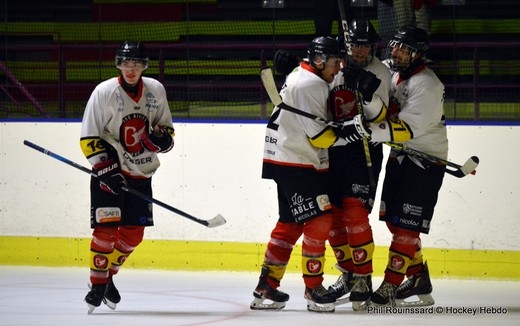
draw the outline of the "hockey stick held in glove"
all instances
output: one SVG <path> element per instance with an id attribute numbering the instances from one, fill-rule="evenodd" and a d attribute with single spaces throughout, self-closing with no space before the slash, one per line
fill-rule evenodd
<path id="1" fill-rule="evenodd" d="M 407 147 L 403 144 L 390 142 L 385 142 L 383 143 L 393 148 L 403 150 L 409 155 L 428 160 L 446 167 L 445 172 L 459 178 L 461 178 L 469 174 L 475 174 L 479 161 L 478 156 L 473 156 L 466 161 L 464 165 L 460 165 Z M 271 68 L 267 67 L 261 69 L 261 79 L 268 95 L 272 103 L 276 106 L 280 108 L 308 118 L 332 127 L 337 127 L 341 129 L 342 125 L 333 121 L 330 121 L 288 105 L 284 103 L 279 94 L 272 73 Z"/>
<path id="2" fill-rule="evenodd" d="M 186 218 L 210 228 L 217 227 L 226 223 L 226 221 L 221 214 L 219 214 L 211 219 L 207 220 L 203 220 L 193 216 L 169 205 L 164 203 L 138 191 L 128 186 L 122 186 L 121 189 L 150 203 L 155 204 Z M 71 166 L 95 177 L 98 177 L 91 170 L 83 166 L 64 157 L 44 148 L 33 143 L 25 139 L 23 144 L 40 152 Z"/>

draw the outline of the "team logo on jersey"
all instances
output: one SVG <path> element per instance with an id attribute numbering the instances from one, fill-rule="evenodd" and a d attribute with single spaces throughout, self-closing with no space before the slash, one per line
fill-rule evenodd
<path id="1" fill-rule="evenodd" d="M 356 98 L 354 93 L 350 89 L 345 89 L 345 85 L 341 85 L 336 87 L 331 90 L 329 97 L 329 111 L 332 113 L 334 121 L 343 121 L 351 118 L 357 114 Z"/>
<path id="2" fill-rule="evenodd" d="M 123 112 L 124 110 L 124 101 L 122 96 L 120 92 L 118 91 L 116 91 L 116 101 L 118 104 L 117 112 Z"/>
<path id="3" fill-rule="evenodd" d="M 126 151 L 134 156 L 138 156 L 144 152 L 144 149 L 141 143 L 141 139 L 144 133 L 149 134 L 149 122 L 148 117 L 140 113 L 132 113 L 123 117 L 121 126 L 120 127 L 120 141 L 123 145 Z"/>
<path id="4" fill-rule="evenodd" d="M 157 110 L 159 107 L 159 106 L 155 97 L 152 92 L 148 92 L 145 96 L 146 96 L 146 107 L 149 111 L 153 110 Z"/>

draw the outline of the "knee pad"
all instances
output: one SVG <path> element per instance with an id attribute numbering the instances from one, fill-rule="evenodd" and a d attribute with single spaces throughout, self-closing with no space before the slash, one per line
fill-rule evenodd
<path id="1" fill-rule="evenodd" d="M 332 213 L 325 213 L 305 223 L 303 227 L 304 241 L 305 245 L 305 238 L 307 238 L 309 242 L 308 244 L 312 245 L 313 242 L 318 242 L 320 246 L 322 242 L 324 243 L 328 240 L 330 232 L 332 226 L 332 222 L 333 218 Z"/>
<path id="2" fill-rule="evenodd" d="M 142 242 L 144 235 L 144 228 L 146 227 L 140 226 L 122 226 L 118 229 L 116 242 L 115 247 L 123 252 L 131 252 Z"/>
<path id="3" fill-rule="evenodd" d="M 343 213 L 340 208 L 333 207 L 333 212 L 332 223 L 331 228 L 329 232 L 329 242 L 332 247 L 338 247 L 348 243 L 347 233 L 347 229 L 343 217 L 344 219 Z"/>
<path id="4" fill-rule="evenodd" d="M 98 252 L 109 253 L 113 250 L 116 239 L 117 227 L 95 227 L 92 233 L 91 250 Z"/>

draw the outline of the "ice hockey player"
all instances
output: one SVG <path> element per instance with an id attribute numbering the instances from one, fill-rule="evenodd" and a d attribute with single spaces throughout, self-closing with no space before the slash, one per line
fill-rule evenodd
<path id="1" fill-rule="evenodd" d="M 114 284 L 113 279 L 127 258 L 142 241 L 145 227 L 153 226 L 152 204 L 122 190 L 122 187 L 130 187 L 152 198 L 152 176 L 159 166 L 158 153 L 168 152 L 174 145 L 172 119 L 164 87 L 157 80 L 141 76 L 148 66 L 149 60 L 144 44 L 140 42 L 125 41 L 116 52 L 115 63 L 120 75 L 100 83 L 94 90 L 86 106 L 81 127 L 80 145 L 84 154 L 93 167 L 93 173 L 97 176 L 91 178 L 90 186 L 91 202 L 90 224 L 93 229 L 90 247 L 90 273 L 91 289 L 85 297 L 89 314 L 104 301 L 113 310 L 122 298 Z"/>
<path id="2" fill-rule="evenodd" d="M 429 233 L 432 218 L 445 172 L 445 168 L 408 155 L 401 151 L 392 149 L 387 162 L 381 197 L 380 219 L 386 223 L 392 235 L 392 239 L 389 250 L 389 257 L 383 281 L 379 288 L 371 295 L 372 305 L 430 305 L 434 303 L 431 296 L 432 288 L 427 267 L 423 260 L 420 235 Z M 389 65 L 392 75 L 391 94 L 399 104 L 400 110 L 396 118 L 378 123 L 370 123 L 371 139 L 377 142 L 392 141 L 406 144 L 410 148 L 447 160 L 448 150 L 448 141 L 443 108 L 444 94 L 444 86 L 432 70 L 425 65 L 425 58 L 429 45 L 429 35 L 422 29 L 412 26 L 405 26 L 398 31 L 389 43 Z M 407 281 L 403 282 L 405 276 L 409 277 Z"/>
<path id="3" fill-rule="evenodd" d="M 305 286 L 304 295 L 307 301 L 307 310 L 317 312 L 335 312 L 335 298 L 322 286 L 326 245 L 332 221 L 332 213 L 326 186 L 326 172 L 328 168 L 328 148 L 336 142 L 338 137 L 331 127 L 279 107 L 275 107 L 267 125 L 265 138 L 262 177 L 274 180 L 277 186 L 279 217 L 266 248 L 258 284 L 253 293 L 254 298 L 250 305 L 251 309 L 283 309 L 289 299 L 289 295 L 277 289 L 284 275 L 294 246 L 299 238 L 303 235 L 302 251 L 302 273 Z M 285 104 L 322 118 L 327 119 L 327 100 L 329 92 L 329 85 L 340 70 L 340 66 L 343 56 L 340 44 L 336 39 L 329 37 L 318 37 L 312 40 L 308 48 L 308 59 L 304 61 L 288 75 L 280 94 Z"/>
<path id="4" fill-rule="evenodd" d="M 340 138 L 329 150 L 329 191 L 334 216 L 329 241 L 337 260 L 336 266 L 342 273 L 336 282 L 328 290 L 337 298 L 336 305 L 350 301 L 354 310 L 363 310 L 372 293 L 372 260 L 374 249 L 374 244 L 369 216 L 374 204 L 378 177 L 382 166 L 383 152 L 381 143 L 368 143 L 373 180 L 370 179 L 364 145 L 360 137 Z M 351 120 L 360 113 L 361 108 L 367 122 L 379 122 L 386 119 L 390 85 L 390 73 L 387 67 L 376 57 L 377 43 L 381 40 L 370 21 L 355 19 L 349 24 L 348 35 L 346 42 L 347 56 L 343 73 L 336 75 L 329 98 L 329 109 L 334 121 L 340 123 Z M 355 96 L 358 91 L 361 97 Z"/>

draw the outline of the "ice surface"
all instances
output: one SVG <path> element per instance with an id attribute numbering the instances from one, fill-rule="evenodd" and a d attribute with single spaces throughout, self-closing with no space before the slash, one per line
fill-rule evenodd
<path id="1" fill-rule="evenodd" d="M 433 279 L 435 308 L 442 313 L 432 313 L 419 311 L 379 313 L 353 312 L 350 304 L 337 307 L 336 312 L 331 314 L 312 313 L 306 310 L 306 302 L 303 298 L 303 281 L 299 274 L 286 274 L 280 289 L 290 294 L 291 298 L 283 311 L 252 311 L 249 306 L 259 273 L 217 272 L 189 272 L 124 269 L 113 279 L 123 299 L 114 312 L 103 304 L 94 311 L 92 315 L 87 315 L 87 305 L 83 300 L 88 290 L 88 268 L 70 268 L 7 266 L 0 266 L 0 325 L 143 325 L 147 326 L 166 325 L 268 325 L 300 326 L 368 325 L 412 325 L 416 326 L 437 325 L 520 325 L 520 282 Z M 335 281 L 337 275 L 326 275 L 325 283 L 326 287 Z M 375 289 L 380 285 L 381 278 L 376 277 L 373 281 Z"/>

